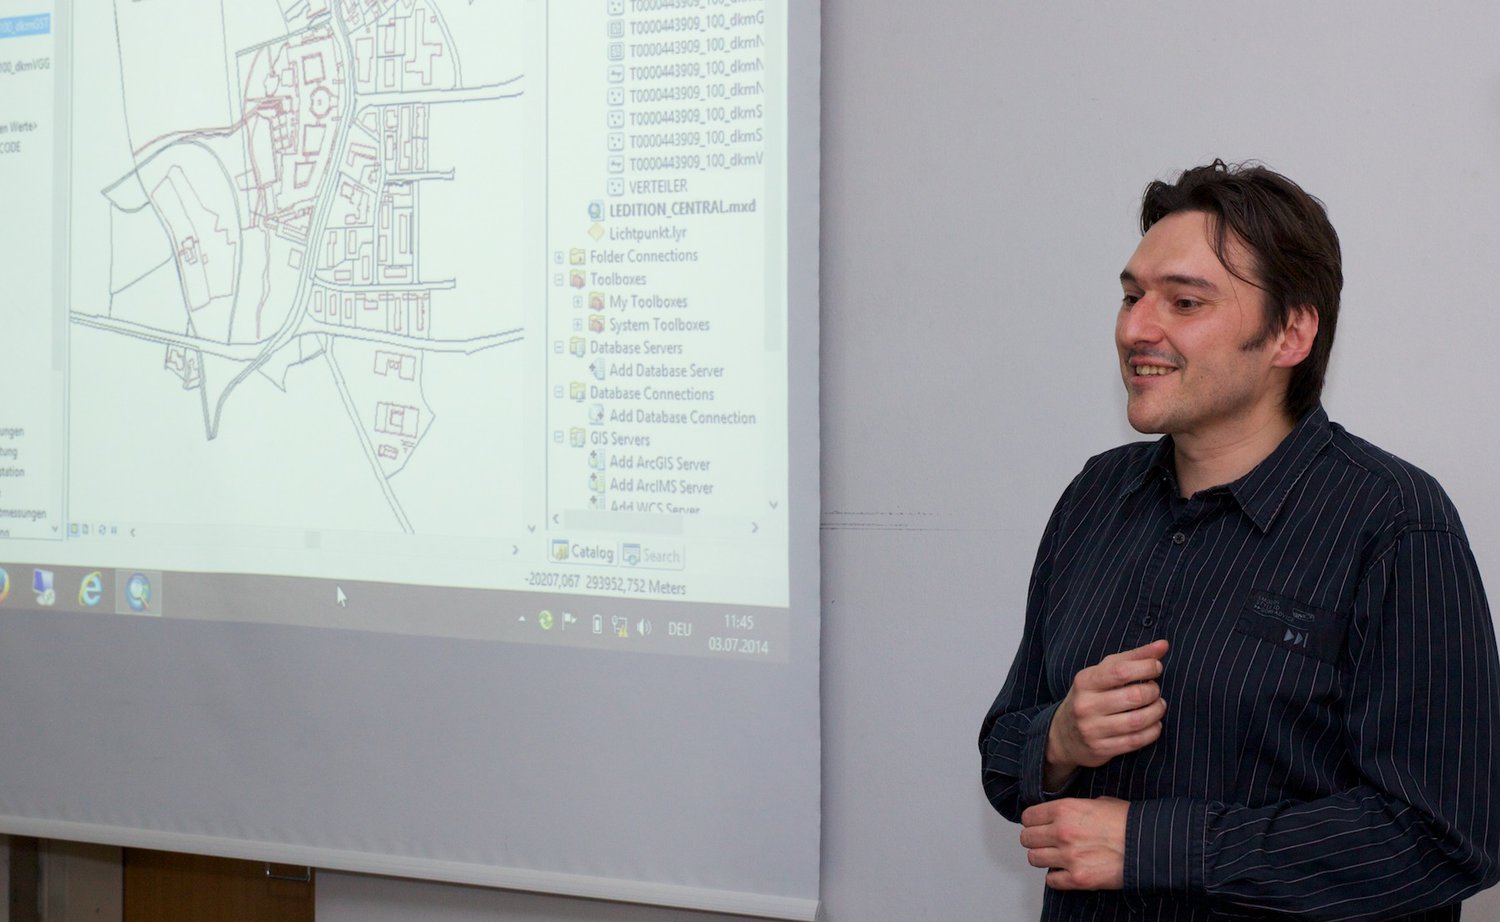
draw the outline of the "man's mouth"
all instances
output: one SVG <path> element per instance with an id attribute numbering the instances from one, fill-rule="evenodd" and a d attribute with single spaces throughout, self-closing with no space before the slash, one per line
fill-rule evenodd
<path id="1" fill-rule="evenodd" d="M 1143 376 L 1160 376 L 1169 374 L 1177 370 L 1174 367 L 1158 365 L 1141 364 L 1132 367 L 1133 374 L 1138 377 Z"/>

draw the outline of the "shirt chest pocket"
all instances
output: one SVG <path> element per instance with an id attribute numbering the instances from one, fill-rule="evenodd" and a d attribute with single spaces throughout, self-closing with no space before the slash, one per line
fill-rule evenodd
<path id="1" fill-rule="evenodd" d="M 1290 597 L 1261 590 L 1254 590 L 1248 594 L 1235 623 L 1235 631 L 1293 652 L 1305 655 L 1337 667 L 1343 654 L 1347 632 L 1347 614 L 1314 607 Z"/>

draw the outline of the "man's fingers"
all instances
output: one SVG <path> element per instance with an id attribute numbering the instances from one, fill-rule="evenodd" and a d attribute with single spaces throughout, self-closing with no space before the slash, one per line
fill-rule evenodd
<path id="1" fill-rule="evenodd" d="M 1035 844 L 1042 844 L 1042 840 L 1036 838 L 1036 827 L 1040 827 L 1051 823 L 1055 817 L 1058 809 L 1057 805 L 1064 800 L 1042 802 L 1027 808 L 1022 814 L 1023 835 L 1030 834 L 1034 838 L 1029 842 L 1023 839 L 1022 844 L 1029 847 Z"/>
<path id="2" fill-rule="evenodd" d="M 1042 868 L 1057 868 L 1063 859 L 1062 850 L 1053 847 L 1030 849 L 1027 854 L 1028 863 L 1033 867 Z"/>
<path id="3" fill-rule="evenodd" d="M 1127 659 L 1160 659 L 1167 653 L 1169 646 L 1168 640 L 1158 639 L 1147 644 L 1115 655 Z"/>
<path id="4" fill-rule="evenodd" d="M 1077 677 L 1079 683 L 1093 690 L 1100 691 L 1123 686 L 1131 683 L 1155 679 L 1161 675 L 1164 667 L 1161 658 L 1165 653 L 1166 641 L 1160 641 L 1161 655 L 1137 656 L 1138 650 L 1151 649 L 1157 645 L 1151 645 L 1132 651 L 1107 656 L 1096 665 L 1080 672 Z"/>
<path id="5" fill-rule="evenodd" d="M 1096 764 L 1095 759 L 1106 761 L 1117 756 L 1143 747 L 1159 738 L 1167 706 L 1165 699 L 1158 698 L 1145 707 L 1120 713 L 1095 717 L 1079 723 L 1079 733 L 1086 742 L 1088 753 L 1080 764 Z"/>
<path id="6" fill-rule="evenodd" d="M 1158 698 L 1146 706 L 1096 718 L 1087 725 L 1087 730 L 1093 739 L 1100 742 L 1115 738 L 1133 735 L 1152 726 L 1160 724 L 1164 718 L 1167 707 L 1165 699 Z"/>
<path id="7" fill-rule="evenodd" d="M 1090 718 L 1124 713 L 1147 707 L 1160 699 L 1161 689 L 1155 681 L 1142 681 L 1137 683 L 1081 695 L 1072 705 L 1075 717 L 1080 722 L 1085 722 Z"/>

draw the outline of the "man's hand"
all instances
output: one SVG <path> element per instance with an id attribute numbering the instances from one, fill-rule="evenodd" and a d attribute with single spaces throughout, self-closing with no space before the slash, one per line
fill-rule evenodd
<path id="1" fill-rule="evenodd" d="M 1095 799 L 1061 799 L 1030 807 L 1022 815 L 1021 844 L 1028 849 L 1028 861 L 1033 866 L 1047 869 L 1046 886 L 1061 890 L 1118 890 L 1123 888 L 1125 831 L 1129 804 L 1113 798 Z"/>
<path id="2" fill-rule="evenodd" d="M 1144 748 L 1160 736 L 1166 703 L 1155 680 L 1163 673 L 1162 658 L 1169 648 L 1166 640 L 1158 640 L 1144 646 L 1105 657 L 1101 662 L 1078 673 L 1072 686 L 1055 713 L 1048 734 L 1043 783 L 1049 791 L 1057 791 L 1078 767 L 1099 767 L 1118 755 Z"/>

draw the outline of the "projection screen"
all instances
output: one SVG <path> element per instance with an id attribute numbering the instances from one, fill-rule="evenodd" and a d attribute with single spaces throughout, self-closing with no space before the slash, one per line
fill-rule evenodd
<path id="1" fill-rule="evenodd" d="M 0 188 L 6 349 L 0 380 L 0 831 L 794 919 L 817 913 L 819 838 L 817 328 L 818 8 L 790 0 L 21 0 L 0 15 Z"/>

